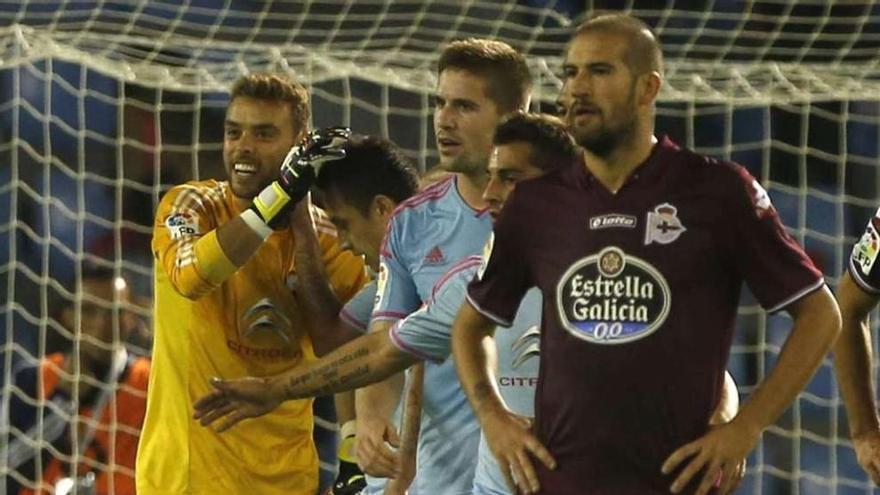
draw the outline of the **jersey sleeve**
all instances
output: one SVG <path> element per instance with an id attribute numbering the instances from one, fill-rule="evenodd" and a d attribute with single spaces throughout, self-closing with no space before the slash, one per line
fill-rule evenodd
<path id="1" fill-rule="evenodd" d="M 852 277 L 860 288 L 871 294 L 880 294 L 880 264 L 876 263 L 880 249 L 880 208 L 867 224 L 863 234 L 853 248 L 850 256 L 848 269 Z"/>
<path id="2" fill-rule="evenodd" d="M 734 165 L 738 182 L 731 189 L 733 193 L 729 211 L 733 216 L 733 230 L 734 236 L 729 245 L 740 271 L 754 295 L 765 309 L 770 312 L 778 311 L 824 285 L 823 276 L 798 243 L 785 229 L 764 188 L 742 166 Z"/>
<path id="3" fill-rule="evenodd" d="M 406 212 L 393 216 L 385 236 L 380 254 L 380 265 L 377 277 L 377 294 L 373 310 L 372 319 L 377 320 L 395 321 L 404 318 L 422 305 L 415 283 L 404 256 L 406 243 L 404 243 Z"/>
<path id="4" fill-rule="evenodd" d="M 400 350 L 423 360 L 442 362 L 451 354 L 451 330 L 458 311 L 465 298 L 468 283 L 473 277 L 481 263 L 480 257 L 469 257 L 450 269 L 435 285 L 431 299 L 428 304 L 393 325 L 389 331 L 390 340 Z"/>
<path id="5" fill-rule="evenodd" d="M 355 255 L 352 251 L 342 248 L 339 242 L 335 228 L 326 218 L 325 214 L 316 208 L 315 219 L 315 226 L 322 255 L 322 259 L 329 280 L 334 292 L 341 303 L 348 301 L 369 281 L 363 258 Z"/>
<path id="6" fill-rule="evenodd" d="M 523 196 L 516 189 L 508 200 L 495 224 L 493 232 L 483 250 L 483 265 L 478 270 L 467 291 L 467 300 L 476 310 L 497 324 L 506 327 L 511 326 L 521 301 L 528 289 L 533 285 L 522 241 L 524 236 L 516 233 L 529 231 L 523 220 L 528 217 Z"/>
<path id="7" fill-rule="evenodd" d="M 165 273 L 173 288 L 184 297 L 196 299 L 212 291 L 236 271 L 237 267 L 228 259 L 220 247 L 216 234 L 216 223 L 212 205 L 211 190 L 191 184 L 185 184 L 171 189 L 163 198 L 157 210 L 153 231 L 152 250 L 157 263 Z"/>
<path id="8" fill-rule="evenodd" d="M 352 328 L 359 332 L 363 333 L 367 332 L 372 311 L 376 295 L 376 281 L 371 281 L 364 286 L 359 292 L 346 303 L 340 312 L 340 319 Z"/>

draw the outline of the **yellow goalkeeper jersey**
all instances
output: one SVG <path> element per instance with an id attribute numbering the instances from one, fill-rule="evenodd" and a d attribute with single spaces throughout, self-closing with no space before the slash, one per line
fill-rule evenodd
<path id="1" fill-rule="evenodd" d="M 140 441 L 136 469 L 138 494 L 257 494 L 314 495 L 318 485 L 318 459 L 312 437 L 313 422 L 311 400 L 288 401 L 268 416 L 244 421 L 221 435 L 192 419 L 194 401 L 210 391 L 209 377 L 271 376 L 315 358 L 306 329 L 308 322 L 296 300 L 297 281 L 294 253 L 295 240 L 290 229 L 273 233 L 244 266 L 237 270 L 220 249 L 214 230 L 241 213 L 228 183 L 211 180 L 187 183 L 173 188 L 163 197 L 156 215 L 152 248 L 155 260 L 155 336 L 146 417 Z M 317 207 L 312 211 L 323 259 L 330 282 L 341 301 L 349 299 L 368 279 L 362 259 L 340 248 L 333 228 Z"/>

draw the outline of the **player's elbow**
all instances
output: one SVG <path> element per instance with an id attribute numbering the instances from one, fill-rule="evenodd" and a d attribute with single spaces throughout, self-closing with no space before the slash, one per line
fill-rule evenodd
<path id="1" fill-rule="evenodd" d="M 376 363 L 376 367 L 380 372 L 382 377 L 378 379 L 384 379 L 396 373 L 403 371 L 420 360 L 416 357 L 398 348 L 392 341 L 388 331 L 380 334 L 369 334 L 371 352 L 377 356 Z"/>
<path id="2" fill-rule="evenodd" d="M 337 318 L 335 321 L 329 322 L 325 325 L 326 331 L 320 332 L 315 332 L 315 336 L 312 343 L 314 353 L 317 357 L 321 357 L 331 352 L 345 344 L 357 338 L 361 335 Z"/>
<path id="3" fill-rule="evenodd" d="M 793 305 L 792 311 L 796 324 L 801 321 L 807 322 L 812 329 L 828 348 L 834 344 L 841 332 L 842 324 L 842 318 L 839 306 L 828 288 L 824 286 Z"/>
<path id="4" fill-rule="evenodd" d="M 474 345 L 480 341 L 485 337 L 493 335 L 495 324 L 476 309 L 469 301 L 465 300 L 461 306 L 454 322 L 452 332 L 452 345 L 454 354 L 456 347 L 469 347 Z"/>

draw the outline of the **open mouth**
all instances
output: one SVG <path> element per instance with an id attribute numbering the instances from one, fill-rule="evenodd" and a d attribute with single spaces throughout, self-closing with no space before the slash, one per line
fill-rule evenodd
<path id="1" fill-rule="evenodd" d="M 249 177 L 255 175 L 259 169 L 256 165 L 244 163 L 235 163 L 233 170 L 235 174 L 244 177 Z"/>

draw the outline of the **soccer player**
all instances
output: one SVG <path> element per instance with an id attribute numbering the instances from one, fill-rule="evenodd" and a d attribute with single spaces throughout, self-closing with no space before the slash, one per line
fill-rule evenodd
<path id="1" fill-rule="evenodd" d="M 306 196 L 316 166 L 340 156 L 339 146 L 347 134 L 332 129 L 310 134 L 301 146 L 293 146 L 306 135 L 309 112 L 307 93 L 299 84 L 276 75 L 253 74 L 240 79 L 233 86 L 225 120 L 223 155 L 228 181 L 194 181 L 172 188 L 163 198 L 157 210 L 152 248 L 155 258 L 155 338 L 146 417 L 137 459 L 137 491 L 141 494 L 249 493 L 314 495 L 318 486 L 318 461 L 312 437 L 313 418 L 310 400 L 289 402 L 273 413 L 222 436 L 211 430 L 196 426 L 189 404 L 209 390 L 210 376 L 273 375 L 314 359 L 337 344 L 340 337 L 311 323 L 315 309 L 345 302 L 368 280 L 362 258 L 340 248 L 334 229 L 320 210 L 311 206 Z M 308 292 L 300 290 L 301 279 L 326 276 L 331 282 Z M 327 273 L 318 275 L 309 269 L 316 266 Z M 307 263 L 307 258 L 320 259 L 321 263 Z"/>
<path id="2" fill-rule="evenodd" d="M 367 264 L 374 272 L 378 271 L 381 242 L 391 217 L 398 204 L 415 194 L 418 186 L 416 171 L 392 142 L 372 137 L 355 137 L 343 145 L 346 157 L 325 164 L 318 173 L 315 184 L 323 191 L 327 214 L 343 241 L 364 258 Z M 333 493 L 337 495 L 350 493 L 364 482 L 358 480 L 358 471 L 354 462 L 355 417 L 353 392 L 337 395 L 337 413 L 341 426 L 340 469 Z M 356 331 L 352 338 L 367 331 L 376 292 L 376 280 L 367 284 L 336 315 L 326 315 L 321 324 L 325 326 L 343 325 Z M 365 494 L 385 492 L 385 479 L 367 476 Z M 391 489 L 403 492 L 397 485 L 408 485 L 403 476 L 393 479 Z M 416 408 L 416 413 L 420 415 L 420 408 Z"/>
<path id="3" fill-rule="evenodd" d="M 22 476 L 7 476 L 5 494 L 54 493 L 52 486 L 61 487 L 66 477 L 71 485 L 78 482 L 93 494 L 134 493 L 135 481 L 132 475 L 135 465 L 138 437 L 144 419 L 150 364 L 149 358 L 130 356 L 121 344 L 134 326 L 129 313 L 118 313 L 118 334 L 114 327 L 114 306 L 124 307 L 129 301 L 129 292 L 125 280 L 114 276 L 113 270 L 90 265 L 82 270 L 78 322 L 76 304 L 66 303 L 56 316 L 63 330 L 80 339 L 79 352 L 67 351 L 48 355 L 36 365 L 24 360 L 13 372 L 13 383 L 29 400 L 24 400 L 17 394 L 11 395 L 10 412 L 11 426 L 25 434 L 28 440 L 17 438 L 9 443 L 7 465 Z M 75 468 L 58 457 L 58 453 L 67 456 L 79 455 L 81 463 Z M 40 412 L 32 404 L 38 400 L 51 405 L 43 410 L 42 424 L 38 420 Z M 50 446 L 34 447 L 31 442 L 39 438 Z M 36 466 L 42 466 L 42 475 L 36 472 Z M 42 434 L 36 429 L 42 425 Z M 76 384 L 69 377 L 76 377 Z"/>
<path id="4" fill-rule="evenodd" d="M 876 484 L 880 484 L 880 422 L 875 405 L 874 381 L 872 370 L 873 355 L 868 316 L 880 300 L 880 264 L 876 263 L 880 249 L 880 209 L 868 223 L 864 233 L 852 250 L 847 272 L 842 277 L 836 291 L 842 318 L 842 333 L 834 348 L 834 361 L 838 381 L 847 411 L 850 433 L 856 452 L 858 461 Z"/>
<path id="5" fill-rule="evenodd" d="M 471 284 L 453 330 L 453 351 L 463 385 L 502 469 L 525 493 L 570 494 L 610 494 L 687 492 L 708 493 L 718 481 L 723 487 L 766 428 L 787 407 L 811 377 L 839 333 L 839 311 L 818 270 L 782 226 L 766 192 L 742 167 L 682 150 L 667 138 L 654 138 L 654 104 L 662 82 L 662 50 L 653 34 L 641 21 L 623 14 L 593 18 L 577 28 L 565 54 L 564 75 L 572 106 L 567 118 L 570 130 L 584 150 L 584 166 L 565 168 L 519 185 L 494 226 L 494 241 L 486 269 Z M 741 286 L 744 281 L 768 311 L 788 310 L 795 322 L 776 367 L 730 423 L 707 428 L 707 419 L 719 402 Z M 491 381 L 486 355 L 478 345 L 497 324 L 509 326 L 526 291 L 533 286 L 540 287 L 544 301 L 534 434 L 505 409 Z"/>
<path id="6" fill-rule="evenodd" d="M 392 219 L 380 257 L 379 286 L 370 331 L 384 333 L 396 322 L 416 310 L 430 298 L 432 288 L 443 273 L 466 256 L 479 253 L 491 229 L 491 221 L 482 198 L 494 130 L 502 115 L 528 106 L 532 80 L 525 58 L 504 42 L 481 39 L 454 41 L 442 51 L 438 64 L 438 81 L 434 115 L 435 138 L 440 157 L 440 166 L 454 175 L 438 182 L 402 204 Z M 431 483 L 430 494 L 469 493 L 474 467 L 473 457 L 478 447 L 477 429 L 457 381 L 453 364 L 448 362 L 424 364 L 423 414 L 418 447 L 417 475 L 412 487 L 419 491 L 424 483 Z M 384 442 L 393 428 L 388 419 L 399 400 L 402 376 L 357 391 L 358 437 L 358 459 L 368 472 L 390 473 L 399 460 Z"/>

